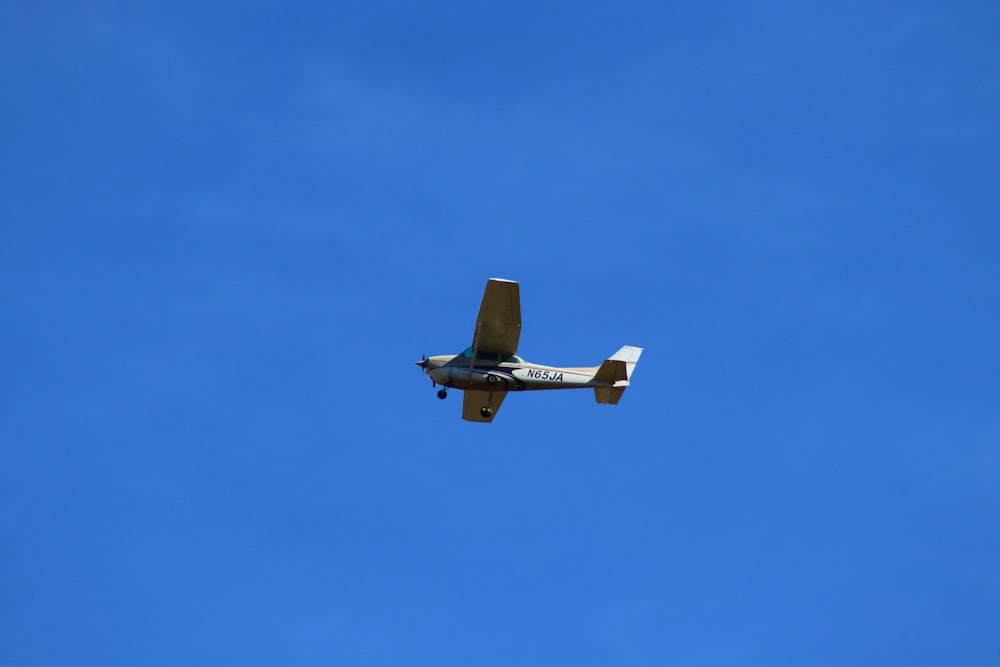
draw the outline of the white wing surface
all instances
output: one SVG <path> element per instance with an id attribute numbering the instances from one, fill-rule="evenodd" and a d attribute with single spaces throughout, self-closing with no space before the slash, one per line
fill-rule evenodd
<path id="1" fill-rule="evenodd" d="M 516 354 L 521 327 L 521 318 L 519 292 L 519 284 L 513 280 L 491 279 L 487 283 L 477 318 L 472 347 L 478 352 L 484 352 L 504 357 Z"/>
<path id="2" fill-rule="evenodd" d="M 468 390 L 464 391 L 462 418 L 469 421 L 480 422 L 492 422 L 508 392 L 502 391 L 491 392 L 485 391 Z M 489 409 L 489 416 L 483 416 L 482 411 L 484 407 Z"/>

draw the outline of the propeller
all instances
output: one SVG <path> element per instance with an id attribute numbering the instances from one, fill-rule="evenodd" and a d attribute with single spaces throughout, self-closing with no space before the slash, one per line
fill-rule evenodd
<path id="1" fill-rule="evenodd" d="M 418 366 L 422 368 L 426 374 L 430 377 L 430 373 L 428 370 L 428 365 L 429 361 L 425 353 L 424 355 L 423 353 L 421 361 L 415 362 Z M 443 394 L 444 390 L 443 388 L 438 394 L 439 398 L 445 398 L 447 394 Z M 437 384 L 432 376 L 431 378 L 432 386 L 436 387 Z"/>

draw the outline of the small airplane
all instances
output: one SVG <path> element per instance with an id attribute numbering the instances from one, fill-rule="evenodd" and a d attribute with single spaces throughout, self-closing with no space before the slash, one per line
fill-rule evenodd
<path id="1" fill-rule="evenodd" d="M 436 395 L 441 399 L 447 398 L 447 387 L 464 390 L 462 419 L 476 422 L 491 422 L 509 391 L 590 388 L 594 389 L 597 403 L 617 404 L 629 384 L 631 375 L 644 349 L 625 345 L 597 367 L 562 368 L 527 363 L 516 354 L 521 328 L 519 282 L 495 278 L 488 279 L 476 322 L 472 345 L 460 354 L 425 357 L 417 363 L 431 379 L 433 386 L 442 385 Z"/>

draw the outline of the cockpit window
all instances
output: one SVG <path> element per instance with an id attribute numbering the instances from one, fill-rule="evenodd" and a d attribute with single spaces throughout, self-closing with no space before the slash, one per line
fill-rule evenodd
<path id="1" fill-rule="evenodd" d="M 493 363 L 498 363 L 502 362 L 511 363 L 523 363 L 522 359 L 515 355 L 506 356 L 504 357 L 491 353 L 480 351 L 476 357 L 476 362 Z M 474 350 L 471 346 L 462 352 L 460 356 L 467 359 L 473 359 Z"/>

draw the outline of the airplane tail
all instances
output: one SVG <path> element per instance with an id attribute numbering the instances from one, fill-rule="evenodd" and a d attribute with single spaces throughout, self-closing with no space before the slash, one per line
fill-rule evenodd
<path id="1" fill-rule="evenodd" d="M 644 349 L 630 346 L 623 346 L 613 355 L 604 361 L 598 370 L 594 378 L 595 381 L 609 386 L 595 387 L 595 396 L 598 403 L 607 404 L 617 404 L 625 390 L 629 385 L 630 377 Z"/>

